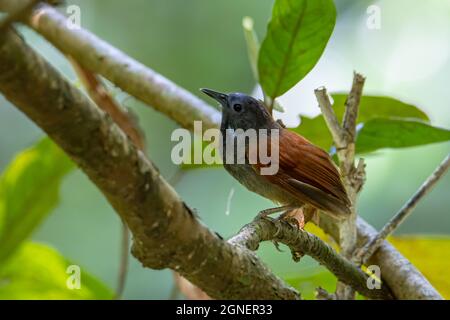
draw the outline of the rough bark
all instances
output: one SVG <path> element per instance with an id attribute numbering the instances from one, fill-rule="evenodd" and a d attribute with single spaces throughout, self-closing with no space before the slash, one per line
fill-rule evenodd
<path id="1" fill-rule="evenodd" d="M 77 58 L 85 67 L 106 77 L 127 92 L 147 103 L 164 113 L 185 127 L 190 128 L 194 119 L 202 120 L 206 124 L 204 128 L 217 126 L 220 118 L 219 112 L 179 87 L 106 43 L 85 30 L 71 30 L 63 20 L 63 16 L 55 10 L 44 6 L 45 11 L 39 11 L 39 17 L 34 14 L 31 19 L 26 19 L 27 23 L 51 42 L 62 51 Z M 369 263 L 380 265 L 384 279 L 393 291 L 396 298 L 405 299 L 443 299 L 440 295 L 414 266 L 393 247 L 384 241 Z M 360 244 L 377 235 L 376 231 L 359 217 L 357 224 L 358 228 L 358 243 Z M 0 10 L 9 12 L 27 0 L 0 0 Z M 320 225 L 326 232 L 338 239 L 336 224 L 321 217 Z M 152 80 L 147 84 L 140 84 L 140 80 L 145 81 L 147 76 Z M 17 92 L 9 92 L 18 96 L 22 88 L 17 88 Z M 133 85 L 128 83 L 128 77 L 132 79 Z M 91 58 L 91 52 L 98 57 Z M 33 110 L 28 110 L 29 114 L 33 114 Z M 100 45 L 98 47 L 95 41 L 99 41 Z M 51 116 L 48 121 L 54 121 Z M 4 79 L 3 72 L 0 77 Z M 394 267 L 400 264 L 400 268 Z M 76 128 L 71 127 L 75 132 Z M 59 99 L 63 97 L 55 96 Z M 85 60 L 84 55 L 88 56 Z"/>
<path id="2" fill-rule="evenodd" d="M 169 184 L 164 181 L 153 164 L 131 142 L 103 111 L 99 109 L 78 90 L 72 86 L 50 65 L 25 44 L 18 34 L 10 31 L 0 35 L 0 89 L 7 99 L 13 103 L 41 128 L 64 150 L 102 192 L 133 233 L 134 239 L 132 252 L 143 265 L 155 269 L 172 268 L 201 288 L 211 297 L 227 299 L 298 299 L 298 293 L 279 279 L 250 251 L 230 245 L 199 222 L 192 212 L 178 196 Z"/>
<path id="3" fill-rule="evenodd" d="M 385 284 L 381 284 L 381 289 L 373 290 L 369 289 L 367 285 L 368 276 L 355 265 L 338 253 L 316 236 L 305 231 L 293 227 L 288 224 L 281 221 L 274 222 L 264 219 L 260 219 L 249 224 L 243 227 L 237 235 L 229 240 L 230 243 L 243 246 L 251 250 L 257 250 L 260 242 L 272 240 L 287 245 L 291 250 L 294 257 L 298 257 L 302 255 L 309 255 L 329 270 L 342 282 L 350 286 L 365 296 L 374 299 L 392 299 L 392 294 Z"/>
<path id="4" fill-rule="evenodd" d="M 384 241 L 379 248 L 368 262 L 367 265 L 377 265 L 380 267 L 382 279 L 388 284 L 397 299 L 414 300 L 442 300 L 442 297 L 423 275 L 419 270 L 418 270 L 387 241 Z M 357 221 L 358 235 L 358 245 L 360 246 L 377 235 L 377 231 L 360 217 Z"/>

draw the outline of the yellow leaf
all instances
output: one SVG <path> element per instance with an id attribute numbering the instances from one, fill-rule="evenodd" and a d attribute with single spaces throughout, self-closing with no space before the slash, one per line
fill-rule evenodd
<path id="1" fill-rule="evenodd" d="M 398 237 L 390 237 L 389 240 L 397 249 L 417 267 L 437 290 L 442 294 L 445 299 L 450 299 L 450 278 L 448 275 L 448 270 L 450 270 L 450 261 L 449 257 L 450 249 L 450 237 L 412 236 L 402 236 Z"/>

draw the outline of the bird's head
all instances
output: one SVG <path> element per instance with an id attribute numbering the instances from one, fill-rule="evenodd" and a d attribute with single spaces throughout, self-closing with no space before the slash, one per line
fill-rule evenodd
<path id="1" fill-rule="evenodd" d="M 268 129 L 272 128 L 276 125 L 273 119 L 262 102 L 252 97 L 242 93 L 232 93 L 228 94 L 222 93 L 208 89 L 201 89 L 202 92 L 211 97 L 220 103 L 222 111 L 222 127 L 233 129 L 241 129 L 245 130 L 252 129 Z"/>

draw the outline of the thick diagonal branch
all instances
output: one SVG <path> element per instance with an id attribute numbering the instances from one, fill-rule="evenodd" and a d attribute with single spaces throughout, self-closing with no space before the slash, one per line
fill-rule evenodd
<path id="1" fill-rule="evenodd" d="M 139 126 L 137 122 L 112 96 L 98 75 L 91 72 L 83 67 L 71 57 L 67 57 L 85 88 L 90 98 L 95 102 L 97 106 L 109 115 L 115 123 L 130 139 L 138 149 L 145 153 L 145 145 L 144 132 Z M 116 300 L 121 298 L 125 289 L 129 261 L 130 233 L 126 224 L 122 220 L 122 232 L 120 262 L 118 276 L 117 287 L 115 296 Z"/>
<path id="2" fill-rule="evenodd" d="M 180 88 L 170 81 L 127 56 L 84 29 L 78 30 L 68 28 L 63 16 L 55 10 L 44 6 L 45 11 L 39 11 L 39 18 L 26 20 L 34 29 L 62 51 L 75 57 L 81 57 L 88 69 L 100 74 L 114 83 L 123 90 L 149 104 L 187 128 L 192 128 L 193 119 L 199 119 L 205 124 L 203 128 L 218 126 L 220 118 L 219 112 Z M 393 247 L 385 241 L 369 261 L 370 263 L 379 265 L 384 272 L 382 276 L 398 299 L 443 299 L 440 295 L 414 266 Z M 358 243 L 361 244 L 374 237 L 378 233 L 360 217 L 357 222 L 358 230 Z M 320 226 L 335 238 L 339 240 L 336 223 L 323 216 L 320 221 Z M 22 2 L 30 0 L 0 0 L 0 10 L 10 12 Z M 147 75 L 153 80 L 159 79 L 162 81 L 155 81 L 145 82 Z"/>
<path id="3" fill-rule="evenodd" d="M 250 251 L 236 248 L 227 243 L 200 223 L 191 211 L 160 175 L 152 163 L 135 147 L 124 133 L 99 109 L 78 90 L 69 84 L 58 72 L 39 56 L 15 33 L 9 31 L 0 35 L 0 90 L 8 100 L 14 104 L 39 126 L 68 154 L 99 188 L 116 211 L 127 224 L 134 236 L 133 253 L 144 266 L 156 269 L 169 268 L 175 270 L 215 298 L 254 299 L 298 299 L 298 293 L 279 279 Z"/>

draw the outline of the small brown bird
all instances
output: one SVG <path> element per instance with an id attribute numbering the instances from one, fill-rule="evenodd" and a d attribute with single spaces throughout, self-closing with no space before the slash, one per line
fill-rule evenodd
<path id="1" fill-rule="evenodd" d="M 327 152 L 316 146 L 303 137 L 291 131 L 286 129 L 273 119 L 262 102 L 247 95 L 240 93 L 225 94 L 208 89 L 200 89 L 206 94 L 219 102 L 222 108 L 221 134 L 225 137 L 227 129 L 240 129 L 244 130 L 253 129 L 267 129 L 270 136 L 270 129 L 279 129 L 279 152 L 278 171 L 272 175 L 261 175 L 261 168 L 265 166 L 258 162 L 252 165 L 247 158 L 244 164 L 231 163 L 227 164 L 224 158 L 224 168 L 235 178 L 249 190 L 273 201 L 282 206 L 261 211 L 261 215 L 265 216 L 272 213 L 285 211 L 284 215 L 308 205 L 313 208 L 319 209 L 336 218 L 344 218 L 350 214 L 350 202 L 340 177 L 340 174 Z M 222 150 L 226 150 L 228 140 L 224 138 L 222 144 Z M 246 144 L 246 159 L 248 156 L 248 148 Z M 267 139 L 269 145 L 271 140 Z"/>

